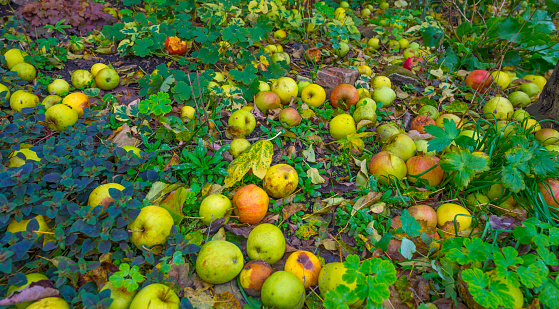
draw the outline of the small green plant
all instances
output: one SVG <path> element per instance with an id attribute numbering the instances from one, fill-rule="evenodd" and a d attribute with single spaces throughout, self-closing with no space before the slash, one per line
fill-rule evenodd
<path id="1" fill-rule="evenodd" d="M 197 184 L 203 186 L 207 183 L 223 183 L 224 176 L 228 176 L 227 169 L 227 162 L 223 160 L 223 153 L 229 149 L 229 145 L 225 145 L 215 152 L 213 156 L 208 156 L 202 138 L 198 138 L 198 144 L 192 153 L 186 148 L 183 149 L 181 153 L 181 158 L 184 163 L 174 165 L 172 169 L 177 172 L 177 177 L 182 180 L 182 181 L 191 185 Z"/>
<path id="2" fill-rule="evenodd" d="M 109 277 L 109 281 L 113 287 L 119 288 L 120 287 L 126 287 L 127 291 L 132 292 L 137 290 L 139 286 L 145 279 L 141 272 L 138 266 L 129 267 L 131 266 L 126 263 L 121 263 L 119 266 L 119 271 L 114 273 Z"/>

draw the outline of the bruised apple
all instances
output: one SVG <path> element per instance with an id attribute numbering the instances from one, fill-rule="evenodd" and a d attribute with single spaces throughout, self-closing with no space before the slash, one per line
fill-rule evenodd
<path id="1" fill-rule="evenodd" d="M 411 182 L 415 184 L 417 182 L 418 178 L 426 180 L 430 186 L 435 187 L 439 185 L 442 181 L 444 177 L 444 172 L 438 164 L 439 158 L 434 156 L 420 155 L 419 156 L 415 156 L 409 159 L 406 163 L 408 178 Z M 424 173 L 423 175 L 416 177 L 411 176 L 413 175 L 418 175 Z M 423 173 L 428 170 L 429 172 Z"/>
<path id="2" fill-rule="evenodd" d="M 419 57 L 414 56 L 412 57 L 407 58 L 403 65 L 404 68 L 411 71 L 414 67 L 419 66 L 423 61 L 423 59 Z M 423 67 L 418 70 L 423 71 L 424 69 Z"/>
<path id="3" fill-rule="evenodd" d="M 245 264 L 239 275 L 240 283 L 246 293 L 254 297 L 259 297 L 263 285 L 267 278 L 272 274 L 273 270 L 269 264 L 263 260 L 259 259 L 254 259 Z"/>
<path id="4" fill-rule="evenodd" d="M 269 198 L 267 193 L 261 188 L 253 184 L 249 184 L 236 192 L 233 197 L 232 202 L 235 212 L 238 217 L 240 222 L 245 223 L 255 224 L 259 222 L 263 219 L 267 212 L 269 204 Z"/>
<path id="5" fill-rule="evenodd" d="M 289 195 L 294 192 L 298 185 L 298 180 L 299 182 L 297 171 L 291 166 L 287 164 L 278 164 L 269 168 L 263 180 L 263 186 L 266 192 L 269 195 L 275 198 L 283 198 Z"/>
<path id="6" fill-rule="evenodd" d="M 335 87 L 330 96 L 330 101 L 333 107 L 335 108 L 339 107 L 344 110 L 348 110 L 352 105 L 356 105 L 360 98 L 357 89 L 353 85 L 347 84 L 341 84 Z"/>
<path id="7" fill-rule="evenodd" d="M 401 180 L 406 176 L 407 172 L 407 168 L 405 162 L 399 157 L 395 155 L 388 151 L 383 151 L 376 154 L 371 158 L 369 166 L 369 172 L 373 175 L 377 177 L 379 182 L 386 185 L 391 183 L 390 178 L 394 177 Z"/>
<path id="8" fill-rule="evenodd" d="M 410 215 L 420 223 L 424 222 L 423 226 L 433 229 L 437 226 L 437 214 L 435 210 L 431 207 L 427 205 L 416 205 L 410 207 L 407 209 Z"/>
<path id="9" fill-rule="evenodd" d="M 490 72 L 483 70 L 473 70 L 466 78 L 466 85 L 472 89 L 481 93 L 485 93 L 491 86 L 493 82 L 493 78 Z"/>
<path id="10" fill-rule="evenodd" d="M 291 254 L 287 260 L 285 264 L 285 270 L 294 274 L 300 279 L 306 289 L 307 288 L 318 284 L 318 278 L 322 267 L 320 262 L 318 258 L 312 253 L 308 251 L 296 251 Z"/>
<path id="11" fill-rule="evenodd" d="M 436 125 L 436 122 L 430 116 L 426 115 L 418 115 L 412 120 L 411 125 L 411 130 L 415 130 L 422 134 L 426 133 L 425 128 L 426 126 L 431 125 Z"/>

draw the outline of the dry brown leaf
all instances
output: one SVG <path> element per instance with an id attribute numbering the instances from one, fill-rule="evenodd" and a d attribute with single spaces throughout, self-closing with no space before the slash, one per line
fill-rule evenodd
<path id="1" fill-rule="evenodd" d="M 213 297 L 215 302 L 213 307 L 215 308 L 222 309 L 240 309 L 241 307 L 240 303 L 235 298 L 233 294 L 229 292 L 224 292 L 217 294 Z"/>
<path id="2" fill-rule="evenodd" d="M 180 163 L 180 158 L 177 154 L 173 152 L 173 156 L 172 157 L 166 165 L 163 170 L 165 172 L 172 168 L 171 167 Z"/>

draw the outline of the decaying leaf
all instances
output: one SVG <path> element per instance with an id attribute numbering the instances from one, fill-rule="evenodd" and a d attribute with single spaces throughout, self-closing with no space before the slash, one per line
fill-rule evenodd
<path id="1" fill-rule="evenodd" d="M 325 179 L 321 176 L 317 168 L 312 167 L 307 170 L 307 175 L 311 180 L 312 184 L 316 184 L 315 185 L 319 184 L 323 184 L 325 181 Z"/>
<path id="2" fill-rule="evenodd" d="M 24 302 L 33 301 L 48 297 L 55 297 L 60 295 L 59 291 L 54 287 L 53 283 L 49 280 L 41 280 L 39 281 L 33 282 L 28 286 L 18 291 L 12 293 L 0 301 L 0 306 L 9 306 Z"/>
<path id="3" fill-rule="evenodd" d="M 263 179 L 272 162 L 273 150 L 273 144 L 267 140 L 263 140 L 255 143 L 246 151 L 230 163 L 227 169 L 229 176 L 225 178 L 225 187 L 230 187 L 242 179 L 247 172 L 252 169 L 253 174 L 259 178 Z"/>
<path id="4" fill-rule="evenodd" d="M 240 309 L 241 307 L 239 301 L 235 298 L 233 294 L 229 292 L 223 292 L 214 296 L 214 302 L 215 300 L 214 308 L 225 309 Z"/>
<path id="5" fill-rule="evenodd" d="M 185 290 L 185 294 L 186 296 L 189 300 L 194 308 L 201 309 L 208 309 L 212 308 L 215 303 L 215 300 L 202 289 L 193 289 L 189 287 L 188 286 Z"/>
<path id="6" fill-rule="evenodd" d="M 381 199 L 381 198 L 383 194 L 379 192 L 369 192 L 367 195 L 362 197 L 357 200 L 353 206 L 351 213 L 352 217 L 358 211 L 363 208 L 369 207 L 374 204 Z"/>

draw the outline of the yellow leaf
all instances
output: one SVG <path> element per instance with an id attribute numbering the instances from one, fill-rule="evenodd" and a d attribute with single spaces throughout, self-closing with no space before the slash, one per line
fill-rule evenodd
<path id="1" fill-rule="evenodd" d="M 254 175 L 261 179 L 263 179 L 272 162 L 273 150 L 273 144 L 267 140 L 263 140 L 255 143 L 246 151 L 230 163 L 227 169 L 229 176 L 225 178 L 225 187 L 230 187 L 242 179 L 251 168 Z"/>
<path id="2" fill-rule="evenodd" d="M 311 183 L 316 185 L 317 184 L 321 184 L 325 182 L 325 180 L 319 173 L 318 169 L 314 168 L 309 168 L 307 171 L 307 175 L 310 179 L 311 177 Z"/>

